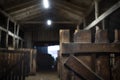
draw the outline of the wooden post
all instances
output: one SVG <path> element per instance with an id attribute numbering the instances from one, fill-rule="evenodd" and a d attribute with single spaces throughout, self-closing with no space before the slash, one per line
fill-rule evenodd
<path id="1" fill-rule="evenodd" d="M 18 24 L 17 27 L 17 31 L 16 35 L 19 36 L 19 30 L 20 26 Z M 19 39 L 17 38 L 16 48 L 20 47 L 19 46 Z"/>
<path id="2" fill-rule="evenodd" d="M 0 44 L 1 42 L 1 35 L 2 31 L 0 29 Z"/>
<path id="3" fill-rule="evenodd" d="M 108 16 L 115 11 L 120 8 L 120 1 L 119 1 L 110 8 L 102 14 L 95 20 L 91 23 L 85 28 L 83 29 L 87 30 L 95 26 L 104 19 Z"/>
<path id="4" fill-rule="evenodd" d="M 118 31 L 119 30 L 115 29 L 115 38 L 114 42 L 117 43 L 119 42 L 119 38 Z"/>
<path id="5" fill-rule="evenodd" d="M 32 58 L 33 63 L 32 61 L 33 65 L 33 72 L 35 75 L 36 71 L 36 50 L 34 48 Z"/>
<path id="6" fill-rule="evenodd" d="M 33 50 L 31 49 L 30 49 L 30 55 L 29 53 L 30 59 L 30 74 L 32 74 L 33 68 L 32 63 L 33 65 L 32 60 L 33 55 L 32 57 L 33 54 Z"/>
<path id="7" fill-rule="evenodd" d="M 106 19 L 102 20 L 102 27 L 104 31 L 105 29 L 105 20 Z"/>
<path id="8" fill-rule="evenodd" d="M 109 65 L 109 55 L 104 55 L 104 56 L 98 55 L 96 54 L 97 58 L 95 57 L 92 58 L 95 59 L 94 61 L 95 61 L 96 66 L 95 66 L 96 67 L 95 70 L 97 74 L 99 74 L 104 80 L 110 80 L 110 65 Z M 109 41 L 108 41 L 108 33 L 107 33 L 107 30 L 101 30 L 101 29 L 99 29 L 99 27 L 96 27 L 96 34 L 95 34 L 95 43 L 109 43 Z M 104 66 L 106 71 L 105 71 L 102 69 L 102 66 Z M 95 58 L 96 58 L 96 59 Z"/>
<path id="9" fill-rule="evenodd" d="M 8 36 L 9 24 L 9 17 L 7 20 L 7 28 L 6 39 L 6 46 L 8 49 L 8 40 L 9 34 Z"/>
<path id="10" fill-rule="evenodd" d="M 15 46 L 16 44 L 16 39 L 15 41 L 16 37 L 15 39 L 16 31 L 16 23 L 14 23 L 14 31 L 13 42 L 13 48 L 17 47 Z"/>
<path id="11" fill-rule="evenodd" d="M 62 43 L 69 43 L 70 41 L 70 31 L 68 30 L 60 30 L 60 52 L 59 57 L 60 55 L 60 60 L 61 64 L 60 62 L 61 67 L 60 65 L 61 69 L 60 78 L 62 80 L 68 80 L 68 77 L 71 77 L 67 75 L 69 75 L 69 71 L 65 68 L 64 64 L 67 58 L 65 57 L 63 57 L 62 52 L 61 48 L 62 50 Z"/>
<path id="12" fill-rule="evenodd" d="M 87 80 L 103 80 L 103 79 L 90 69 L 83 61 L 79 59 L 74 56 L 70 56 L 67 60 L 65 64 L 67 67 L 68 67 L 80 76 L 84 79 Z M 78 78 L 77 80 L 79 80 Z M 80 78 L 80 80 L 81 80 L 81 79 Z"/>
<path id="13" fill-rule="evenodd" d="M 99 14 L 99 9 L 98 4 L 98 0 L 94 0 L 95 4 L 95 19 L 97 19 Z"/>
<path id="14" fill-rule="evenodd" d="M 87 24 L 86 23 L 86 19 L 84 17 L 83 22 L 83 28 L 85 28 Z"/>

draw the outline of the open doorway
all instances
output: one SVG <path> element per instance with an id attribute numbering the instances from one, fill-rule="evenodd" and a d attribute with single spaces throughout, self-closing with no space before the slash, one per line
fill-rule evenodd
<path id="1" fill-rule="evenodd" d="M 36 62 L 37 64 L 37 70 L 38 72 L 42 70 L 56 70 L 57 68 L 57 54 L 59 49 L 59 45 L 52 45 L 48 46 L 35 46 L 35 47 L 37 50 Z"/>

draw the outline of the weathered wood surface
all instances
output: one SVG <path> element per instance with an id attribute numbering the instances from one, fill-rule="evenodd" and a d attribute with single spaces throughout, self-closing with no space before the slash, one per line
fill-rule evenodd
<path id="1" fill-rule="evenodd" d="M 59 55 L 58 53 L 59 56 L 58 56 L 60 60 L 59 61 L 60 68 L 59 69 L 60 79 L 63 80 L 67 80 L 68 78 L 68 73 L 69 73 L 67 69 L 64 67 L 64 63 L 66 59 L 66 57 L 63 57 L 61 53 L 61 51 L 61 49 Z M 61 48 L 62 50 L 62 46 L 61 45 L 63 42 L 68 43 L 70 42 L 70 30 L 66 29 L 67 30 L 60 30 L 60 34 L 59 32 L 60 36 L 60 50 Z"/>
<path id="2" fill-rule="evenodd" d="M 120 55 L 120 43 L 118 43 L 118 39 L 116 43 L 108 43 L 108 35 L 106 30 L 99 30 L 97 31 L 96 32 L 95 39 L 95 43 L 90 43 L 90 38 L 87 37 L 85 41 L 82 41 L 80 40 L 85 38 L 83 37 L 87 35 L 79 35 L 81 34 L 78 30 L 77 34 L 74 34 L 74 42 L 66 42 L 62 41 L 60 44 L 61 48 L 60 47 L 60 51 L 59 55 L 61 56 L 58 56 L 61 62 L 61 70 L 60 74 L 63 74 L 60 76 L 61 80 L 83 80 L 85 78 L 87 80 L 89 80 L 84 73 L 92 75 L 90 79 L 92 80 L 96 80 L 92 73 L 88 72 L 87 71 L 86 67 L 83 65 L 86 65 L 93 73 L 94 71 L 96 75 L 97 74 L 104 80 L 118 80 L 119 78 L 119 68 L 118 70 L 119 64 L 119 58 L 118 58 Z M 111 54 L 117 55 L 113 58 L 111 58 Z M 77 57 L 75 58 L 71 58 L 70 55 Z M 117 39 L 119 38 L 117 34 Z M 64 37 L 67 38 L 67 37 L 68 36 Z M 77 58 L 77 60 L 73 60 L 76 59 Z M 86 30 L 85 32 L 87 32 Z M 64 38 L 63 36 L 62 38 Z M 78 63 L 77 61 L 78 59 Z M 66 68 L 65 66 L 66 64 Z M 78 75 L 79 73 L 79 77 Z M 83 76 L 84 74 L 85 76 Z M 80 63 L 81 62 L 83 63 Z M 113 66 L 115 67 L 112 67 Z M 77 74 L 74 74 L 75 73 Z"/>
<path id="3" fill-rule="evenodd" d="M 91 43 L 91 31 L 89 30 L 76 30 L 74 34 L 74 42 L 85 43 Z"/>
<path id="4" fill-rule="evenodd" d="M 67 61 L 66 61 L 65 65 L 69 68 L 74 72 L 79 75 L 82 79 L 89 80 L 104 80 L 94 72 L 85 64 L 84 63 L 84 62 L 79 59 L 75 58 L 77 57 L 72 56 L 71 55 Z"/>
<path id="5" fill-rule="evenodd" d="M 95 41 L 95 43 L 109 43 L 108 37 L 108 33 L 107 30 L 102 30 L 98 29 L 100 30 L 96 30 Z"/>
<path id="6" fill-rule="evenodd" d="M 98 53 L 95 54 L 99 54 L 99 52 L 108 52 L 108 53 L 105 54 L 109 54 L 110 51 L 111 53 L 114 52 L 118 53 L 119 55 L 120 49 L 120 43 L 92 43 L 94 44 L 88 43 L 83 43 L 85 44 L 81 43 L 62 43 L 61 47 L 62 46 L 61 52 L 62 54 L 73 53 L 77 53 L 84 52 L 82 53 L 87 52 L 91 53 L 95 52 L 93 53 L 98 52 Z"/>
<path id="7" fill-rule="evenodd" d="M 30 58 L 29 55 L 30 57 L 30 52 L 26 50 L 27 51 L 23 50 L 25 51 L 19 50 L 12 50 L 0 49 L 0 80 L 25 80 L 25 76 L 27 76 L 30 72 Z"/>
<path id="8" fill-rule="evenodd" d="M 30 67 L 29 70 L 30 68 L 30 73 L 28 73 L 32 75 L 36 74 L 36 50 L 34 49 L 30 49 L 22 48 L 17 50 L 24 51 L 28 51 L 29 53 L 30 65 L 29 63 Z"/>

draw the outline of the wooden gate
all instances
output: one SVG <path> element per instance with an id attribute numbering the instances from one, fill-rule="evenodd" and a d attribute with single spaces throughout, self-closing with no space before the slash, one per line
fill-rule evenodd
<path id="1" fill-rule="evenodd" d="M 32 48 L 31 50 L 29 49 L 30 50 L 26 49 L 20 49 L 14 50 L 0 49 L 0 80 L 25 80 L 25 77 L 29 75 L 31 72 L 35 74 L 35 69 L 34 71 L 35 67 L 35 61 L 34 61 L 35 59 L 35 53 L 34 56 L 33 57 L 34 50 L 32 53 Z M 33 65 L 34 62 L 34 66 Z"/>
<path id="2" fill-rule="evenodd" d="M 104 30 L 96 31 L 95 42 L 96 43 L 91 43 L 91 32 L 88 30 L 80 30 L 75 32 L 77 33 L 74 33 L 74 42 L 70 42 L 69 30 L 61 30 L 60 33 L 60 52 L 58 53 L 59 57 L 58 59 L 59 61 L 58 66 L 59 75 L 61 80 L 119 80 L 120 76 L 120 68 L 119 70 L 120 64 L 120 43 L 116 42 L 110 43 L 108 43 L 107 32 Z"/>

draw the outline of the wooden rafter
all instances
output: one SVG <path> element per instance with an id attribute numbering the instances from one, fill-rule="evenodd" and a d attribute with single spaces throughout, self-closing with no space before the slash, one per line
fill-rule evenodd
<path id="1" fill-rule="evenodd" d="M 18 15 L 13 16 L 14 19 L 17 20 L 22 20 L 31 16 L 33 16 L 37 14 L 41 14 L 41 12 L 39 8 L 35 8 L 34 10 L 31 10 L 21 13 Z"/>
<path id="2" fill-rule="evenodd" d="M 39 3 L 39 1 L 37 0 L 33 0 L 28 2 L 26 2 L 18 5 L 12 6 L 14 7 L 10 7 L 6 9 L 5 10 L 5 11 L 10 12 L 14 12 L 14 11 L 19 9 L 24 8 L 27 6 L 34 5 L 32 4 Z"/>
<path id="3" fill-rule="evenodd" d="M 42 21 L 27 21 L 23 22 L 18 22 L 21 24 L 44 24 L 46 22 Z M 77 24 L 77 22 L 71 21 L 55 21 L 51 23 L 55 24 Z"/>
<path id="4" fill-rule="evenodd" d="M 120 1 L 118 2 L 105 12 L 101 15 L 95 20 L 85 28 L 83 29 L 87 30 L 95 26 L 96 25 L 108 16 L 115 11 L 120 8 Z"/>

